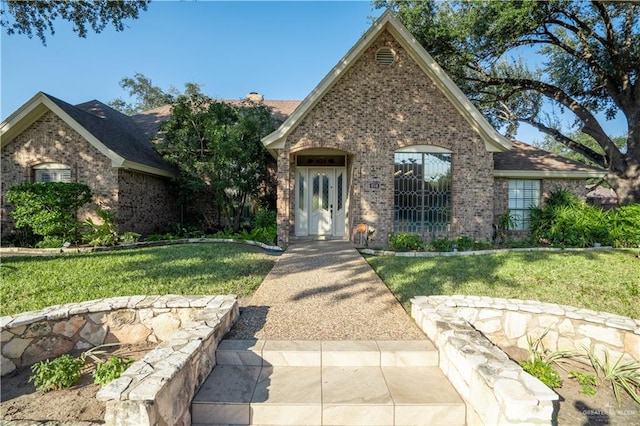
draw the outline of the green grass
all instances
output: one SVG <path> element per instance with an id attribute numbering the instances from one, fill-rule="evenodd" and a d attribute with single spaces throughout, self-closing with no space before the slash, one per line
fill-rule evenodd
<path id="1" fill-rule="evenodd" d="M 252 295 L 274 264 L 276 257 L 256 248 L 237 244 L 209 244 L 203 243 L 81 254 L 70 254 L 42 257 L 5 257 L 0 265 L 1 278 L 0 295 L 0 316 L 39 309 L 52 305 L 126 295 L 199 294 L 236 294 L 240 296 Z"/>
<path id="2" fill-rule="evenodd" d="M 459 294 L 521 299 L 569 305 L 599 311 L 604 311 L 634 318 L 640 318 L 640 261 L 637 257 L 637 251 L 615 251 L 550 252 L 509 252 L 485 255 L 424 258 L 394 257 L 367 257 L 368 261 L 406 309 L 410 310 L 410 300 L 413 296 L 448 295 Z"/>

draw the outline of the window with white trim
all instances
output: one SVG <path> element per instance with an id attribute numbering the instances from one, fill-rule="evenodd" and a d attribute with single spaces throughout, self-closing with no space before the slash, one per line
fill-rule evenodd
<path id="1" fill-rule="evenodd" d="M 67 165 L 59 163 L 43 163 L 33 167 L 34 171 L 34 182 L 71 182 L 71 167 Z"/>
<path id="2" fill-rule="evenodd" d="M 530 212 L 532 208 L 537 208 L 540 204 L 540 180 L 516 179 L 510 179 L 508 182 L 508 207 L 512 215 L 515 219 L 515 223 L 514 230 L 526 230 L 530 229 Z"/>

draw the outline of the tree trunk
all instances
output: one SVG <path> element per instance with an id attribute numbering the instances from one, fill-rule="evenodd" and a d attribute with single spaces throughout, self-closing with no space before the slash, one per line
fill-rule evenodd
<path id="1" fill-rule="evenodd" d="M 610 183 L 618 198 L 618 205 L 622 206 L 635 203 L 640 203 L 640 167 L 636 166 L 627 167 L 626 173 L 622 176 L 610 173 L 606 176 L 606 180 Z"/>

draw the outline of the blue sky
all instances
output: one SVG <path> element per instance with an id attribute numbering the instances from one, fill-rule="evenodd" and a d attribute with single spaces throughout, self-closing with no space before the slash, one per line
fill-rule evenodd
<path id="1" fill-rule="evenodd" d="M 94 99 L 107 103 L 117 97 L 127 98 L 119 83 L 123 77 L 131 77 L 139 71 L 165 90 L 172 86 L 182 90 L 186 81 L 201 84 L 204 93 L 216 98 L 240 99 L 253 90 L 262 94 L 268 99 L 303 100 L 349 50 L 382 12 L 374 9 L 370 1 L 285 1 L 233 2 L 211 1 L 189 2 L 153 1 L 137 20 L 128 20 L 126 31 L 118 32 L 109 28 L 99 34 L 89 33 L 86 39 L 78 38 L 66 22 L 57 23 L 55 36 L 48 35 L 46 47 L 35 37 L 31 39 L 23 35 L 1 35 L 1 81 L 0 118 L 4 119 L 40 90 L 74 104 Z M 543 138 L 536 132 L 524 127 L 517 137 L 526 142 Z M 614 136 L 626 131 L 620 119 L 606 125 Z"/>

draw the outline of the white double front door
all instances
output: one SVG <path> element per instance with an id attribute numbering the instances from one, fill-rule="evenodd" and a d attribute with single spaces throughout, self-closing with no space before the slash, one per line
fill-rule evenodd
<path id="1" fill-rule="evenodd" d="M 342 167 L 332 168 L 328 167 L 316 168 L 298 167 L 296 174 L 295 201 L 296 208 L 295 221 L 296 236 L 331 236 L 340 237 L 345 235 L 346 205 L 345 201 L 346 195 L 346 169 Z"/>

